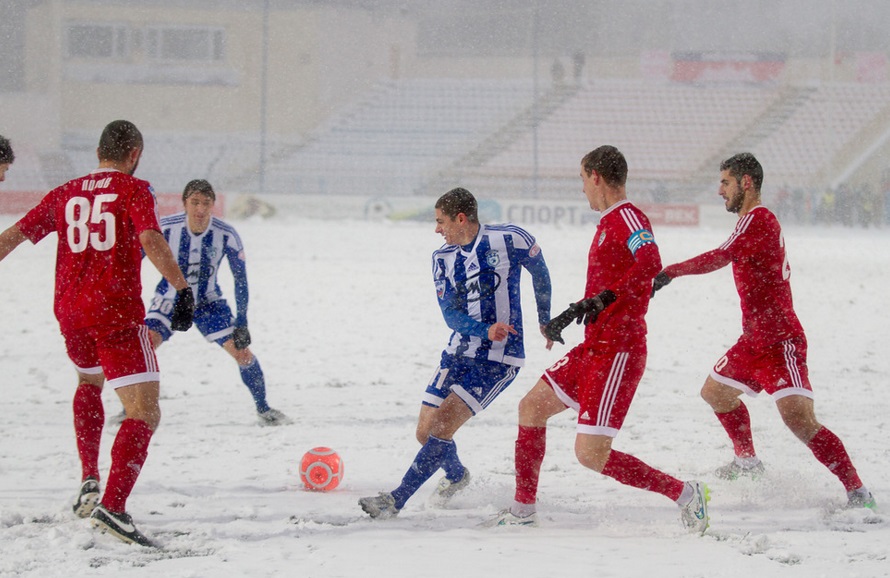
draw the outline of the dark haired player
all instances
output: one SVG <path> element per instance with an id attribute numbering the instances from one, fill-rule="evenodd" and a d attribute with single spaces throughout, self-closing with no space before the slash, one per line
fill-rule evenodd
<path id="1" fill-rule="evenodd" d="M 585 323 L 584 340 L 548 369 L 520 402 L 518 437 L 515 446 L 516 489 L 513 505 L 486 524 L 491 526 L 536 525 L 536 500 L 540 470 L 546 450 L 546 429 L 549 418 L 571 407 L 578 413 L 575 446 L 576 457 L 582 465 L 626 485 L 662 494 L 678 504 L 682 523 L 690 532 L 703 533 L 708 527 L 708 488 L 699 481 L 685 482 L 651 467 L 634 456 L 612 449 L 613 440 L 619 433 L 645 369 L 647 354 L 645 315 L 648 309 L 653 279 L 661 266 L 660 256 L 648 217 L 628 200 L 625 189 L 628 167 L 623 154 L 614 146 L 600 146 L 581 159 L 580 172 L 584 193 L 592 210 L 602 213 L 589 253 L 584 299 L 572 304 L 546 327 L 545 336 L 562 343 L 561 331 L 574 321 Z"/>
<path id="2" fill-rule="evenodd" d="M 452 333 L 440 363 L 423 397 L 416 434 L 422 446 L 396 490 L 360 499 L 358 504 L 373 518 L 385 518 L 397 515 L 410 497 L 441 467 L 445 472 L 434 495 L 441 503 L 469 484 L 469 471 L 459 460 L 453 436 L 464 423 L 487 407 L 515 378 L 525 359 L 520 291 L 521 268 L 527 269 L 532 277 L 539 323 L 543 326 L 549 321 L 551 288 L 549 272 L 539 246 L 528 232 L 514 225 L 487 225 L 479 223 L 476 199 L 464 188 L 455 188 L 441 196 L 436 203 L 436 232 L 443 235 L 446 244 L 432 255 L 432 272 L 441 312 Z"/>
<path id="3" fill-rule="evenodd" d="M 754 396 L 763 391 L 772 396 L 785 424 L 842 483 L 847 492 L 849 507 L 876 508 L 875 499 L 861 481 L 841 440 L 817 421 L 814 410 L 814 395 L 808 378 L 806 337 L 793 307 L 790 283 L 791 271 L 779 222 L 773 213 L 761 204 L 761 190 L 764 174 L 760 164 L 751 153 L 739 153 L 722 162 L 719 191 L 728 212 L 739 214 L 739 219 L 729 239 L 718 248 L 683 262 L 668 266 L 656 277 L 652 292 L 659 290 L 676 277 L 709 273 L 731 263 L 735 283 L 741 302 L 743 332 L 738 341 L 713 367 L 701 391 L 702 398 L 710 405 L 732 441 L 735 455 L 734 461 L 716 470 L 717 477 L 731 480 L 742 476 L 757 477 L 764 473 L 764 466 L 755 454 L 749 412 L 740 398 L 742 392 Z"/>
<path id="4" fill-rule="evenodd" d="M 292 423 L 284 413 L 269 406 L 266 399 L 265 378 L 259 362 L 249 348 L 251 341 L 247 317 L 249 297 L 244 248 L 240 238 L 233 226 L 212 215 L 217 195 L 208 181 L 196 178 L 186 185 L 182 194 L 184 212 L 162 218 L 160 224 L 163 234 L 175 256 L 181 270 L 196 296 L 195 325 L 208 341 L 217 343 L 236 361 L 243 382 L 251 394 L 261 425 L 280 425 Z M 152 344 L 157 347 L 172 336 L 171 320 L 176 292 L 166 279 L 162 279 L 156 288 L 145 322 L 151 331 Z M 234 317 L 228 303 L 222 295 L 217 278 L 223 259 L 227 260 L 234 280 L 236 311 Z"/>
<path id="5" fill-rule="evenodd" d="M 14 162 L 15 156 L 10 141 L 1 135 L 0 136 L 0 182 L 4 182 L 6 173 L 10 166 Z"/>
<path id="6" fill-rule="evenodd" d="M 57 247 L 54 308 L 69 357 L 75 367 L 79 384 L 74 394 L 73 409 L 77 447 L 82 466 L 82 485 L 73 509 L 77 516 L 90 517 L 92 525 L 127 542 L 148 546 L 153 543 L 136 529 L 125 505 L 145 461 L 150 440 L 160 421 L 158 364 L 143 319 L 145 311 L 141 295 L 141 265 L 142 251 L 173 288 L 172 329 L 184 332 L 191 325 L 195 299 L 158 227 L 156 200 L 148 182 L 133 177 L 143 150 L 143 136 L 130 121 L 118 120 L 106 125 L 97 148 L 98 168 L 51 191 L 17 223 L 0 234 L 0 261 L 26 239 L 36 243 L 51 233 L 57 233 Z M 99 449 L 104 419 L 101 391 L 106 380 L 120 398 L 127 416 L 117 432 L 111 451 L 111 466 L 100 503 Z"/>

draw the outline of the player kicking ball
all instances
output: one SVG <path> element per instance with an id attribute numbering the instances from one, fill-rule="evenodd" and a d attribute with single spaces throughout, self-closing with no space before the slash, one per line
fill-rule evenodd
<path id="1" fill-rule="evenodd" d="M 388 518 L 396 515 L 423 484 L 441 468 L 446 472 L 436 488 L 436 501 L 443 503 L 469 484 L 469 470 L 460 462 L 453 436 L 464 423 L 483 410 L 512 383 L 524 361 L 524 351 L 520 287 L 521 272 L 524 267 L 532 276 L 539 323 L 543 327 L 549 321 L 551 288 L 549 272 L 538 244 L 528 232 L 513 225 L 488 225 L 479 223 L 476 198 L 466 189 L 454 188 L 436 201 L 436 232 L 443 235 L 446 244 L 432 255 L 432 273 L 441 312 L 452 333 L 437 370 L 423 395 L 416 436 L 422 446 L 396 490 L 359 499 L 359 506 L 373 518 Z"/>

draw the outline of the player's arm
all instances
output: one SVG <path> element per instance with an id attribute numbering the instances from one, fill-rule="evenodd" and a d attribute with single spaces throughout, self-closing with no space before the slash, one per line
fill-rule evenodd
<path id="1" fill-rule="evenodd" d="M 23 233 L 19 228 L 17 224 L 14 224 L 1 233 L 0 234 L 0 262 L 16 248 L 28 238 Z"/>
<path id="2" fill-rule="evenodd" d="M 184 331 L 191 327 L 195 304 L 194 296 L 164 236 L 158 231 L 154 229 L 146 229 L 139 234 L 139 240 L 145 254 L 155 267 L 162 275 L 177 291 L 177 296 L 171 321 L 171 328 L 176 331 Z"/>
<path id="3" fill-rule="evenodd" d="M 236 312 L 235 327 L 233 333 L 233 339 L 236 349 L 241 350 L 249 346 L 251 342 L 251 338 L 248 327 L 247 314 L 249 297 L 249 293 L 246 269 L 246 262 L 242 251 L 237 247 L 228 246 L 226 250 L 226 256 L 233 276 L 236 306 Z"/>
<path id="4" fill-rule="evenodd" d="M 170 284 L 178 291 L 189 286 L 170 248 L 162 234 L 158 230 L 148 229 L 139 234 L 139 240 L 145 254 L 155 267 Z"/>
<path id="5" fill-rule="evenodd" d="M 439 305 L 446 323 L 450 329 L 461 334 L 474 336 L 489 339 L 489 331 L 492 326 L 472 318 L 459 307 L 459 299 L 450 283 L 446 280 L 445 282 L 447 286 L 444 293 L 439 299 Z"/>
<path id="6" fill-rule="evenodd" d="M 638 292 L 642 286 L 647 292 L 653 279 L 662 269 L 662 264 L 657 245 L 653 241 L 640 246 L 633 254 L 634 258 L 634 263 L 612 289 L 616 295 L 621 295 L 630 292 Z"/>
<path id="7" fill-rule="evenodd" d="M 536 302 L 539 324 L 543 326 L 547 324 L 550 320 L 552 289 L 551 279 L 547 265 L 543 255 L 539 248 L 535 245 L 529 252 L 529 256 L 522 264 L 531 274 L 534 293 Z"/>
<path id="8" fill-rule="evenodd" d="M 710 273 L 724 267 L 730 263 L 732 258 L 729 250 L 722 248 L 717 248 L 685 261 L 665 267 L 663 270 L 656 275 L 653 281 L 653 285 L 652 294 L 659 290 L 671 282 L 674 278 L 687 275 L 698 275 Z"/>
<path id="9" fill-rule="evenodd" d="M 634 259 L 634 263 L 618 281 L 614 286 L 606 289 L 594 296 L 585 299 L 571 306 L 563 315 L 570 315 L 574 310 L 578 323 L 590 324 L 595 322 L 600 313 L 616 301 L 623 295 L 638 293 L 642 290 L 648 292 L 654 278 L 661 269 L 661 263 L 660 254 L 652 233 L 645 228 L 634 232 L 629 236 L 626 243 Z"/>
<path id="10" fill-rule="evenodd" d="M 30 210 L 16 223 L 0 233 L 0 262 L 26 240 L 30 240 L 34 245 L 55 230 L 55 213 L 54 208 L 56 200 L 55 189 L 48 194 L 34 207 Z"/>
<path id="11" fill-rule="evenodd" d="M 247 314 L 249 298 L 249 290 L 246 269 L 246 262 L 241 252 L 230 247 L 226 251 L 226 256 L 233 276 L 236 307 L 236 315 L 235 326 L 247 326 Z"/>
<path id="12" fill-rule="evenodd" d="M 548 350 L 552 348 L 553 342 L 549 335 L 547 327 L 551 320 L 550 314 L 551 310 L 552 286 L 549 270 L 540 247 L 529 234 L 529 238 L 533 241 L 531 246 L 526 250 L 520 250 L 519 263 L 528 270 L 531 275 L 540 330 L 546 341 L 545 346 Z"/>

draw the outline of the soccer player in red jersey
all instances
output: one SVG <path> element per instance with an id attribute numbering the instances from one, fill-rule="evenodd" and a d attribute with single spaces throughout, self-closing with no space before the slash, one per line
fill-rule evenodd
<path id="1" fill-rule="evenodd" d="M 728 211 L 739 215 L 738 223 L 727 241 L 718 248 L 683 262 L 668 266 L 656 276 L 652 294 L 678 276 L 710 273 L 731 263 L 736 287 L 741 300 L 743 333 L 738 341 L 714 366 L 701 391 L 702 397 L 711 406 L 733 443 L 735 455 L 734 461 L 714 472 L 720 478 L 735 479 L 741 476 L 756 477 L 764 473 L 764 466 L 755 454 L 748 410 L 740 398 L 742 392 L 754 396 L 763 391 L 771 395 L 785 424 L 842 483 L 848 493 L 848 506 L 876 508 L 875 500 L 860 479 L 841 440 L 817 421 L 806 361 L 807 340 L 793 307 L 790 283 L 790 270 L 780 225 L 774 214 L 760 203 L 764 169 L 751 153 L 740 153 L 722 162 L 719 191 Z"/>
<path id="2" fill-rule="evenodd" d="M 152 542 L 137 530 L 126 510 L 126 502 L 146 458 L 149 442 L 160 421 L 158 365 L 144 320 L 140 271 L 143 251 L 156 268 L 179 291 L 174 324 L 180 330 L 188 329 L 192 321 L 194 297 L 158 226 L 156 200 L 148 182 L 133 177 L 143 149 L 143 136 L 130 121 L 118 120 L 106 125 L 97 148 L 98 168 L 51 191 L 19 221 L 0 234 L 0 261 L 26 240 L 36 243 L 54 231 L 58 235 L 56 263 L 54 309 L 69 357 L 77 371 L 78 383 L 73 402 L 74 422 L 78 452 L 82 466 L 82 486 L 73 508 L 76 515 L 90 518 L 93 526 L 125 541 L 148 546 Z M 101 391 L 106 379 L 118 395 L 128 416 L 121 425 L 111 450 L 111 467 L 100 503 L 98 456 L 104 417 Z"/>
<path id="3" fill-rule="evenodd" d="M 13 150 L 8 139 L 0 135 L 0 182 L 4 181 L 6 173 L 9 168 L 14 161 L 15 158 Z"/>
<path id="4" fill-rule="evenodd" d="M 703 533 L 708 526 L 707 487 L 699 481 L 684 482 L 649 466 L 633 456 L 612 449 L 612 441 L 621 428 L 645 369 L 647 355 L 645 315 L 648 309 L 653 279 L 662 265 L 648 217 L 627 199 L 625 186 L 628 169 L 624 155 L 613 146 L 602 146 L 587 154 L 580 163 L 583 190 L 592 209 L 602 214 L 589 252 L 587 278 L 584 297 L 550 322 L 544 331 L 550 340 L 562 342 L 561 331 L 573 321 L 585 323 L 584 340 L 547 370 L 519 403 L 519 429 L 515 447 L 516 488 L 514 504 L 488 523 L 493 526 L 512 525 L 536 525 L 535 504 L 540 470 L 545 453 L 546 427 L 549 418 L 570 407 L 579 413 L 574 453 L 582 465 L 627 485 L 659 493 L 675 501 L 681 509 L 681 521 L 690 532 Z"/>

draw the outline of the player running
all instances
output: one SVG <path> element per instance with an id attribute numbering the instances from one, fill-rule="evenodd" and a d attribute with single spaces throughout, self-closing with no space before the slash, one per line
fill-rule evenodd
<path id="1" fill-rule="evenodd" d="M 719 191 L 728 212 L 739 214 L 739 219 L 729 239 L 718 248 L 683 262 L 668 266 L 656 276 L 652 294 L 680 276 L 703 274 L 717 270 L 731 263 L 736 287 L 741 300 L 743 333 L 738 341 L 714 366 L 701 391 L 702 398 L 711 406 L 733 443 L 735 456 L 732 462 L 715 470 L 718 477 L 731 480 L 742 476 L 756 477 L 764 473 L 764 466 L 755 453 L 749 413 L 740 397 L 743 392 L 755 397 L 761 390 L 771 395 L 785 424 L 841 482 L 847 491 L 849 507 L 876 508 L 875 499 L 861 481 L 841 440 L 817 421 L 814 411 L 814 395 L 808 378 L 806 337 L 793 307 L 790 283 L 790 270 L 780 225 L 774 214 L 761 204 L 762 166 L 751 153 L 739 153 L 722 162 Z"/>
<path id="2" fill-rule="evenodd" d="M 549 418 L 571 407 L 578 413 L 575 447 L 576 457 L 582 465 L 624 484 L 662 494 L 677 503 L 681 512 L 681 521 L 690 532 L 703 533 L 708 527 L 708 487 L 697 481 L 684 482 L 649 466 L 635 457 L 612 449 L 612 441 L 619 433 L 645 369 L 647 354 L 645 315 L 648 309 L 653 279 L 661 267 L 660 255 L 647 216 L 627 199 L 625 186 L 628 169 L 624 155 L 614 146 L 602 146 L 587 154 L 581 161 L 580 170 L 584 193 L 592 210 L 602 213 L 588 256 L 587 280 L 583 298 L 547 324 L 544 335 L 563 344 L 561 333 L 572 321 L 584 322 L 584 340 L 547 370 L 520 402 L 518 437 L 515 446 L 516 489 L 513 505 L 486 524 L 492 526 L 537 525 L 536 498 L 540 471 L 546 448 L 546 429 Z"/>
<path id="3" fill-rule="evenodd" d="M 289 417 L 267 404 L 264 374 L 259 362 L 249 348 L 251 341 L 247 318 L 249 296 L 244 248 L 237 232 L 230 224 L 212 215 L 216 195 L 210 183 L 196 178 L 186 185 L 182 194 L 184 212 L 162 218 L 160 223 L 163 234 L 175 255 L 180 268 L 196 296 L 195 325 L 208 341 L 217 343 L 237 362 L 242 380 L 253 398 L 260 425 L 280 425 L 292 423 Z M 151 334 L 152 344 L 157 348 L 172 336 L 171 319 L 176 292 L 166 279 L 162 279 L 157 287 L 145 320 Z M 234 318 L 228 303 L 222 295 L 217 276 L 224 258 L 227 260 L 234 280 L 236 311 Z"/>
<path id="4" fill-rule="evenodd" d="M 416 434 L 422 446 L 396 490 L 360 499 L 358 504 L 373 518 L 387 518 L 398 514 L 410 497 L 441 467 L 445 472 L 436 489 L 435 498 L 442 503 L 469 484 L 470 474 L 458 457 L 453 436 L 464 423 L 487 407 L 515 378 L 525 360 L 520 292 L 521 268 L 527 269 L 532 277 L 540 328 L 549 321 L 551 288 L 549 272 L 539 246 L 529 233 L 515 225 L 485 225 L 479 223 L 476 200 L 467 189 L 455 188 L 439 198 L 436 204 L 436 232 L 443 235 L 446 244 L 432 255 L 432 271 L 440 308 L 446 323 L 453 331 L 440 363 L 423 396 Z"/>
<path id="5" fill-rule="evenodd" d="M 148 182 L 133 177 L 143 150 L 143 136 L 131 122 L 120 120 L 108 124 L 101 135 L 97 152 L 99 167 L 88 175 L 73 180 L 49 192 L 38 205 L 0 235 L 0 261 L 25 240 L 36 243 L 55 231 L 57 239 L 54 309 L 69 357 L 76 369 L 79 384 L 74 394 L 73 409 L 77 447 L 82 466 L 82 485 L 73 509 L 77 516 L 90 518 L 93 526 L 124 541 L 150 547 L 153 543 L 135 527 L 125 505 L 146 459 L 149 443 L 160 421 L 158 364 L 143 319 L 145 311 L 141 296 L 141 262 L 142 250 L 172 287 L 171 327 L 182 332 L 192 324 L 194 297 L 158 227 L 156 200 Z M 101 502 L 98 457 L 104 419 L 101 391 L 106 379 L 123 403 L 127 417 L 121 424 L 111 449 L 111 465 Z"/>

